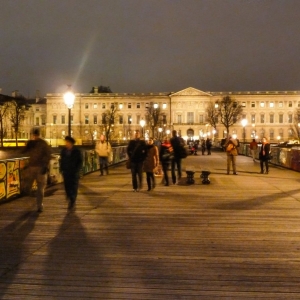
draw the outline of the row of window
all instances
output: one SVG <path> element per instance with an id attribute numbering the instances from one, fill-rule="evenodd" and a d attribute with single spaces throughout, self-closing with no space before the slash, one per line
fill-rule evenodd
<path id="1" fill-rule="evenodd" d="M 259 103 L 259 107 L 262 108 L 263 108 L 267 107 L 267 103 L 263 101 L 260 101 Z M 269 101 L 268 103 L 268 107 L 271 108 L 275 108 L 275 102 L 273 101 Z M 284 106 L 284 105 L 283 101 L 279 101 L 277 104 L 278 109 L 279 108 L 283 108 Z M 293 103 L 294 102 L 290 101 L 287 103 L 287 107 L 291 108 L 293 107 Z M 252 101 L 254 102 L 251 102 L 251 108 L 255 108 L 256 106 L 256 102 Z M 246 102 L 242 102 L 242 107 L 246 107 Z M 300 108 L 300 100 L 298 103 L 298 107 Z"/>
<path id="2" fill-rule="evenodd" d="M 104 109 L 108 108 L 107 105 L 107 103 L 100 103 L 102 104 L 95 103 L 93 104 L 87 103 L 84 104 L 85 109 L 89 109 L 92 107 L 93 109 L 97 109 L 99 105 L 102 109 Z M 158 108 L 159 106 L 159 104 L 150 102 L 151 103 L 145 103 L 145 108 L 147 109 L 151 106 L 153 105 L 154 108 Z M 118 108 L 121 109 L 125 107 L 126 106 L 122 103 L 111 103 L 110 106 L 111 107 L 115 106 L 113 105 L 118 105 Z M 140 109 L 141 108 L 141 104 L 142 103 L 138 102 L 134 104 L 136 109 Z M 131 102 L 127 103 L 126 104 L 127 109 L 129 109 L 133 108 L 133 106 Z M 167 108 L 167 104 L 165 103 L 162 104 L 162 109 L 166 109 Z"/>

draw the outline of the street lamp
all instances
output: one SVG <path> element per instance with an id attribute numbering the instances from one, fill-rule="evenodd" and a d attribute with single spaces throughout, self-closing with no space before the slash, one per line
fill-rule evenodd
<path id="1" fill-rule="evenodd" d="M 280 143 L 281 136 L 279 136 L 281 135 L 277 136 L 278 144 Z"/>
<path id="2" fill-rule="evenodd" d="M 248 122 L 247 119 L 242 119 L 241 123 L 243 127 L 243 142 L 245 143 L 246 134 L 245 130 L 245 126 L 246 126 Z"/>
<path id="3" fill-rule="evenodd" d="M 64 97 L 64 102 L 66 105 L 68 109 L 68 135 L 71 136 L 71 110 L 73 107 L 75 99 L 75 96 L 73 92 L 71 90 L 69 85 L 68 87 L 68 91 L 64 94 L 63 99 Z"/>
<path id="4" fill-rule="evenodd" d="M 168 128 L 166 131 L 167 137 L 170 133 L 170 130 Z"/>
<path id="5" fill-rule="evenodd" d="M 158 128 L 159 134 L 159 140 L 161 140 L 161 135 L 163 130 L 164 129 L 160 127 Z"/>
<path id="6" fill-rule="evenodd" d="M 140 125 L 142 128 L 142 137 L 144 137 L 144 132 L 145 120 L 141 119 L 140 121 Z"/>

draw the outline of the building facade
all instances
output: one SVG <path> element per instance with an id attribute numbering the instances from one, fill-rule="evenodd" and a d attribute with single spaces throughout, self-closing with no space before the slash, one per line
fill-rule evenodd
<path id="1" fill-rule="evenodd" d="M 249 141 L 254 137 L 261 139 L 264 135 L 272 142 L 292 140 L 296 138 L 295 131 L 299 130 L 295 117 L 300 109 L 300 91 L 262 92 L 204 92 L 194 88 L 190 87 L 178 92 L 164 93 L 98 93 L 96 88 L 94 93 L 82 94 L 76 94 L 75 102 L 71 112 L 71 127 L 73 137 L 84 143 L 98 138 L 104 132 L 103 115 L 113 104 L 118 106 L 113 127 L 112 139 L 122 141 L 132 138 L 134 131 L 138 129 L 142 130 L 145 137 L 152 136 L 159 138 L 170 133 L 174 128 L 184 139 L 198 139 L 208 136 L 218 141 L 227 136 L 224 126 L 219 123 L 215 129 L 207 123 L 206 110 L 208 105 L 211 101 L 215 103 L 228 95 L 243 106 L 243 119 L 247 119 L 247 124 L 242 125 L 240 121 L 231 127 L 229 134 L 235 134 L 240 138 Z M 30 123 L 43 128 L 44 136 L 53 145 L 61 143 L 68 130 L 68 111 L 63 99 L 63 94 L 46 94 L 46 101 L 33 103 L 31 109 Z M 152 106 L 159 108 L 161 117 L 155 128 L 147 123 L 147 109 Z M 141 128 L 141 120 L 145 120 L 145 125 Z"/>

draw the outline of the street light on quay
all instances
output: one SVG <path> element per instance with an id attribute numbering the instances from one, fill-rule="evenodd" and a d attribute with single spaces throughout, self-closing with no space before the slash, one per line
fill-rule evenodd
<path id="1" fill-rule="evenodd" d="M 74 94 L 71 90 L 71 86 L 68 86 L 68 91 L 64 94 L 63 99 L 64 97 L 64 102 L 66 105 L 68 109 L 68 135 L 71 136 L 71 109 L 73 108 L 75 99 L 75 95 Z"/>
<path id="2" fill-rule="evenodd" d="M 141 119 L 140 121 L 140 125 L 142 128 L 142 137 L 144 137 L 144 129 L 145 123 L 146 123 L 144 119 Z"/>
<path id="3" fill-rule="evenodd" d="M 245 144 L 246 134 L 245 128 L 248 122 L 247 119 L 242 119 L 241 123 L 243 127 L 243 141 Z"/>

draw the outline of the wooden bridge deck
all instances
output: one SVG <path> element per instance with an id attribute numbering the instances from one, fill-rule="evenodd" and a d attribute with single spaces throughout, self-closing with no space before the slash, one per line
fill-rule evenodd
<path id="1" fill-rule="evenodd" d="M 184 185 L 184 178 L 180 184 L 167 187 L 159 184 L 154 192 L 146 192 L 146 188 L 137 194 L 132 192 L 130 175 L 123 164 L 112 169 L 109 176 L 99 177 L 96 172 L 81 179 L 77 210 L 68 214 L 62 184 L 48 189 L 44 204 L 44 213 L 36 214 L 34 198 L 26 197 L 0 205 L 0 299 L 191 299 L 300 299 L 300 174 L 293 171 L 272 167 L 268 175 L 258 174 L 259 166 L 247 157 L 238 156 L 238 176 L 225 175 L 226 158 L 224 153 L 214 153 L 210 156 L 193 156 L 186 159 L 183 164 L 195 166 L 198 172 L 202 168 L 209 168 L 211 172 L 211 185 L 202 185 L 197 171 L 195 184 L 190 186 Z"/>

